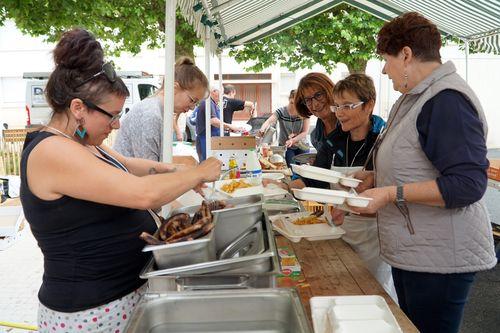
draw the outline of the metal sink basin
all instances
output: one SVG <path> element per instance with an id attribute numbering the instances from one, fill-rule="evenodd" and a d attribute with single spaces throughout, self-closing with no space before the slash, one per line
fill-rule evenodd
<path id="1" fill-rule="evenodd" d="M 259 289 L 257 290 L 220 291 L 187 292 L 156 296 L 146 296 L 138 306 L 129 323 L 126 333 L 166 333 L 201 333 L 210 332 L 227 333 L 231 332 L 246 333 L 311 333 L 312 331 L 301 303 L 295 291 L 291 289 Z"/>

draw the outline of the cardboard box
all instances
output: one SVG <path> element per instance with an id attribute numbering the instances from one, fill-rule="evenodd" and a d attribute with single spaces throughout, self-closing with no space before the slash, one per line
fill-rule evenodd
<path id="1" fill-rule="evenodd" d="M 489 160 L 490 164 L 488 171 L 488 177 L 491 179 L 495 180 L 500 181 L 500 159 L 491 159 Z"/>
<path id="2" fill-rule="evenodd" d="M 301 275 L 301 267 L 295 255 L 291 249 L 287 247 L 278 247 L 278 253 L 280 261 L 281 269 L 281 274 L 278 275 L 279 277 L 288 276 L 292 277 Z"/>

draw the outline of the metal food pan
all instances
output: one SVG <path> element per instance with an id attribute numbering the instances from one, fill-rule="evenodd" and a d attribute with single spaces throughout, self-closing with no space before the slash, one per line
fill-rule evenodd
<path id="1" fill-rule="evenodd" d="M 262 202 L 251 204 L 245 206 L 222 210 L 214 213 L 218 218 L 219 227 L 214 230 L 215 236 L 216 252 L 219 252 L 231 244 L 237 237 L 257 223 L 262 220 Z"/>
<path id="2" fill-rule="evenodd" d="M 159 266 L 160 270 L 146 274 L 141 274 L 141 278 L 148 278 L 153 276 L 166 275 L 194 275 L 220 272 L 235 273 L 245 273 L 250 269 L 255 273 L 267 272 L 271 269 L 273 257 L 276 257 L 276 248 L 272 234 L 271 228 L 268 221 L 263 218 L 261 222 L 263 231 L 260 236 L 265 238 L 266 249 L 262 253 L 246 255 L 244 256 L 220 260 L 216 260 L 199 263 L 180 266 L 163 269 Z M 221 226 L 217 221 L 216 229 Z M 219 217 L 221 216 L 216 215 L 216 222 Z"/>
<path id="3" fill-rule="evenodd" d="M 212 213 L 216 213 L 240 208 L 249 205 L 261 203 L 263 201 L 263 197 L 260 193 L 255 195 L 251 195 L 242 197 L 228 198 L 221 201 L 227 202 L 225 203 L 230 206 L 230 207 L 212 211 Z M 200 207 L 200 205 L 194 205 L 192 206 L 187 206 L 176 209 L 172 211 L 171 215 L 174 215 L 178 213 L 186 213 L 192 216 Z"/>
<path id="4" fill-rule="evenodd" d="M 280 268 L 277 256 L 271 257 L 271 265 L 269 271 L 263 273 L 257 266 L 246 266 L 243 273 L 231 272 L 224 272 L 196 275 L 158 275 L 161 271 L 156 271 L 155 264 L 153 259 L 148 263 L 141 273 L 140 277 L 148 280 L 148 293 L 166 293 L 193 290 L 210 290 L 233 289 L 272 288 L 277 287 L 276 278 L 280 271 Z"/>
<path id="5" fill-rule="evenodd" d="M 197 332 L 201 333 L 210 332 L 227 333 L 231 332 L 276 333 L 292 332 L 297 333 L 312 333 L 312 329 L 308 321 L 303 307 L 295 290 L 291 289 L 253 289 L 249 290 L 227 290 L 172 293 L 167 295 L 146 295 L 137 307 L 132 316 L 125 332 L 130 333 L 150 333 L 169 332 L 174 333 Z"/>
<path id="6" fill-rule="evenodd" d="M 169 269 L 165 270 L 157 270 L 152 260 L 141 272 L 140 277 L 148 280 L 150 290 L 157 291 L 178 291 L 192 288 L 191 286 L 197 286 L 202 289 L 210 288 L 214 289 L 229 288 L 253 288 L 274 287 L 276 284 L 276 276 L 280 271 L 274 238 L 268 219 L 264 217 L 261 223 L 264 229 L 262 234 L 266 249 L 263 256 L 259 257 L 252 255 L 246 257 L 223 260 L 180 268 L 176 270 Z M 189 281 L 186 287 L 187 278 Z"/>
<path id="7" fill-rule="evenodd" d="M 143 248 L 142 252 L 152 252 L 154 258 L 158 267 L 164 269 L 212 261 L 216 259 L 216 251 L 214 233 L 217 223 L 217 216 L 214 214 L 213 222 L 215 226 L 213 230 L 206 235 L 198 239 L 169 244 L 153 245 L 147 245 Z"/>

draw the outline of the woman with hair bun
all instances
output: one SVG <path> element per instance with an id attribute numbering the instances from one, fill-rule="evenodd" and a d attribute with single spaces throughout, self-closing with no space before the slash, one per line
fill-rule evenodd
<path id="1" fill-rule="evenodd" d="M 161 89 L 152 96 L 134 104 L 124 119 L 117 134 L 114 149 L 125 156 L 149 159 L 156 161 L 161 160 L 163 146 L 162 141 L 163 125 L 164 103 L 164 87 L 162 83 Z M 180 131 L 177 125 L 177 119 L 179 115 L 194 109 L 201 101 L 207 97 L 209 86 L 208 80 L 202 71 L 196 66 L 191 58 L 187 57 L 180 57 L 175 64 L 174 85 L 174 127 L 175 131 L 174 136 L 177 140 L 181 140 Z"/>
<path id="2" fill-rule="evenodd" d="M 44 275 L 38 296 L 40 301 L 38 318 L 39 332 L 122 332 L 144 288 L 144 281 L 139 278 L 139 273 L 150 257 L 141 251 L 145 244 L 138 236 L 143 232 L 153 233 L 157 227 L 147 210 L 164 205 L 189 190 L 200 186 L 205 182 L 219 179 L 221 163 L 212 157 L 196 167 L 185 170 L 177 170 L 171 165 L 143 159 L 127 158 L 102 144 L 113 129 L 118 129 L 125 99 L 129 93 L 122 80 L 117 77 L 112 65 L 103 59 L 103 51 L 98 41 L 86 30 L 74 29 L 63 34 L 53 53 L 55 66 L 46 87 L 46 97 L 53 111 L 50 123 L 26 138 L 21 161 L 21 200 L 25 216 L 44 256 Z"/>

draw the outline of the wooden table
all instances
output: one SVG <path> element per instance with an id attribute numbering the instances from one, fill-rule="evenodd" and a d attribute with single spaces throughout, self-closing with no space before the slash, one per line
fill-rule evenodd
<path id="1" fill-rule="evenodd" d="M 302 270 L 302 276 L 298 280 L 297 289 L 307 314 L 311 321 L 311 315 L 309 299 L 314 296 L 368 295 L 380 295 L 385 299 L 404 333 L 418 332 L 418 330 L 372 275 L 358 256 L 349 245 L 340 239 L 332 240 L 311 242 L 304 240 L 298 243 L 293 243 L 281 236 L 275 236 L 278 247 L 284 247 L 292 248 L 300 263 Z"/>

